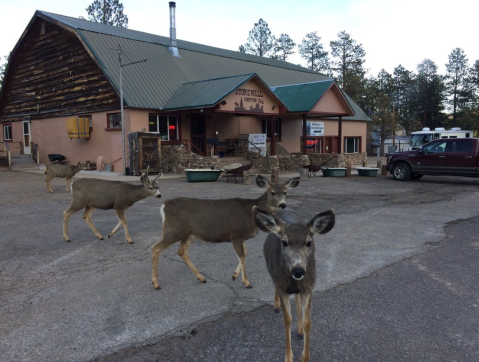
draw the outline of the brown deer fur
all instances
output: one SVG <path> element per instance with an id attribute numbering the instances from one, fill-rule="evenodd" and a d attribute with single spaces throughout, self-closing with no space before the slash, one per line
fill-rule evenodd
<path id="1" fill-rule="evenodd" d="M 57 177 L 66 179 L 66 191 L 68 192 L 72 182 L 73 177 L 79 172 L 87 168 L 79 162 L 75 165 L 49 164 L 45 166 L 44 170 L 47 177 L 45 181 L 49 192 L 54 193 L 51 187 L 50 182 L 53 178 Z"/>
<path id="2" fill-rule="evenodd" d="M 65 241 L 69 242 L 68 231 L 68 221 L 70 217 L 81 209 L 85 208 L 83 216 L 86 222 L 98 239 L 103 240 L 102 236 L 95 227 L 91 221 L 91 217 L 95 208 L 105 210 L 113 209 L 119 218 L 119 222 L 116 226 L 107 236 L 112 237 L 122 224 L 123 226 L 128 243 L 133 243 L 128 231 L 126 219 L 125 215 L 125 211 L 136 202 L 150 196 L 160 198 L 161 196 L 158 186 L 159 175 L 152 183 L 146 174 L 142 174 L 140 179 L 143 185 L 134 185 L 126 182 L 118 181 L 110 181 L 99 179 L 75 179 L 72 188 L 72 200 L 69 208 L 64 211 L 63 230 L 63 236 Z"/>
<path id="3" fill-rule="evenodd" d="M 247 277 L 244 263 L 247 251 L 246 252 L 245 240 L 251 238 L 257 233 L 258 229 L 254 222 L 252 211 L 253 206 L 258 206 L 270 212 L 275 212 L 286 206 L 285 202 L 287 189 L 296 187 L 299 183 L 299 177 L 280 183 L 271 183 L 259 174 L 256 179 L 257 186 L 266 189 L 265 193 L 257 199 L 249 199 L 237 198 L 218 200 L 189 198 L 183 197 L 168 200 L 160 207 L 163 219 L 162 238 L 158 243 L 153 246 L 152 281 L 156 290 L 160 288 L 158 281 L 158 259 L 162 250 L 179 241 L 181 242 L 178 252 L 195 276 L 201 282 L 205 282 L 204 276 L 200 274 L 188 256 L 188 250 L 194 240 L 199 239 L 209 242 L 216 242 L 231 241 L 240 263 L 233 274 L 233 281 L 242 273 L 242 282 L 247 287 L 251 287 Z"/>
<path id="4" fill-rule="evenodd" d="M 304 341 L 301 362 L 309 362 L 312 295 L 316 277 L 315 262 L 315 246 L 313 240 L 314 233 L 324 234 L 330 231 L 335 223 L 335 215 L 332 209 L 318 214 L 306 224 L 302 220 L 297 214 L 289 210 L 281 210 L 273 215 L 254 206 L 253 214 L 256 225 L 262 230 L 269 233 L 264 244 L 263 251 L 268 271 L 273 280 L 275 288 L 275 298 L 274 305 L 275 311 L 279 310 L 280 304 L 283 312 L 286 339 L 285 362 L 293 362 L 293 355 L 291 347 L 291 325 L 292 321 L 290 301 L 290 294 L 295 294 L 297 314 L 297 329 L 299 334 L 304 337 Z"/>

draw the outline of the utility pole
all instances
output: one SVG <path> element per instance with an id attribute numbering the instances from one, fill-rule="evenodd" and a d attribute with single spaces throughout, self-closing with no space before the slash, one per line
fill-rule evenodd
<path id="1" fill-rule="evenodd" d="M 393 146 L 395 146 L 395 142 L 396 126 L 396 118 L 395 107 L 395 103 L 393 103 Z"/>
<path id="2" fill-rule="evenodd" d="M 126 64 L 122 64 L 122 54 L 124 52 L 119 44 L 117 48 L 112 50 L 118 51 L 119 63 L 119 71 L 120 93 L 120 97 L 121 117 L 122 139 L 122 149 L 123 167 L 123 171 L 126 175 L 126 160 L 125 149 L 126 151 L 125 142 L 125 135 L 124 114 L 123 97 L 122 74 L 122 68 L 131 65 L 139 63 L 146 62 L 146 59 L 139 61 L 131 62 Z"/>

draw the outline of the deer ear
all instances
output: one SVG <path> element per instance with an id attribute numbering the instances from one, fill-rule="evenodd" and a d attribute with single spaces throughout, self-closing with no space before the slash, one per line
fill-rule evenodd
<path id="1" fill-rule="evenodd" d="M 253 210 L 253 215 L 255 223 L 261 230 L 268 233 L 272 233 L 279 234 L 283 227 L 283 223 L 273 215 L 261 209 L 254 205 Z"/>
<path id="2" fill-rule="evenodd" d="M 264 188 L 268 187 L 269 185 L 269 181 L 265 178 L 262 176 L 258 174 L 256 178 L 256 182 L 259 187 Z"/>
<path id="3" fill-rule="evenodd" d="M 293 178 L 284 182 L 283 184 L 287 189 L 294 188 L 298 186 L 300 182 L 300 177 L 295 177 L 297 178 Z"/>
<path id="4" fill-rule="evenodd" d="M 147 175 L 144 173 L 142 173 L 140 177 L 140 181 L 143 183 L 147 182 L 148 180 Z"/>
<path id="5" fill-rule="evenodd" d="M 325 234 L 329 232 L 333 228 L 335 224 L 335 214 L 333 210 L 329 210 L 324 212 L 317 214 L 313 219 L 309 221 L 308 225 L 307 225 L 311 233 Z"/>

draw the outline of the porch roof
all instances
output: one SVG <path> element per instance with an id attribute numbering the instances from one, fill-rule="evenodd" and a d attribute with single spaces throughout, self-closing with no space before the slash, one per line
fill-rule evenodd
<path id="1" fill-rule="evenodd" d="M 330 79 L 327 80 L 282 86 L 272 87 L 273 91 L 288 108 L 290 112 L 305 113 L 326 113 L 325 115 L 331 116 L 338 115 L 338 109 L 328 109 L 328 107 L 317 107 L 321 99 L 329 92 L 334 92 L 333 96 L 338 102 L 342 104 L 343 112 L 345 116 L 353 116 L 355 113 L 344 95 L 336 84 L 334 80 Z"/>
<path id="2" fill-rule="evenodd" d="M 270 89 L 261 78 L 255 73 L 250 74 L 246 74 L 228 77 L 209 79 L 193 82 L 183 84 L 173 96 L 166 104 L 163 110 L 167 111 L 183 109 L 187 109 L 208 108 L 213 107 L 229 94 L 246 82 L 254 78 L 261 82 L 266 90 Z M 271 92 L 272 96 L 282 103 L 275 95 Z"/>

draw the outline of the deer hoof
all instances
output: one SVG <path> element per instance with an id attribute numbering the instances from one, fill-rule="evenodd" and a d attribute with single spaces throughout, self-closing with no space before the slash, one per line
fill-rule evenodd
<path id="1" fill-rule="evenodd" d="M 234 280 L 235 282 L 236 278 L 233 274 L 232 279 L 233 282 Z"/>
<path id="2" fill-rule="evenodd" d="M 71 240 L 67 238 L 65 238 L 65 242 L 70 242 Z"/>
<path id="3" fill-rule="evenodd" d="M 104 240 L 104 238 L 102 237 L 100 237 L 99 240 Z"/>
<path id="4" fill-rule="evenodd" d="M 134 242 L 132 241 L 128 241 L 129 244 L 134 244 Z"/>
<path id="5" fill-rule="evenodd" d="M 113 235 L 110 234 L 108 234 L 108 238 L 109 238 Z"/>
<path id="6" fill-rule="evenodd" d="M 161 289 L 161 288 L 158 283 L 152 282 L 153 285 L 154 283 L 154 288 L 157 289 Z"/>

